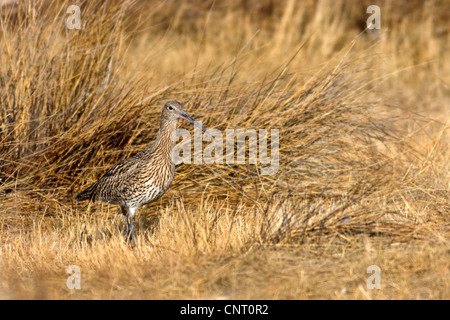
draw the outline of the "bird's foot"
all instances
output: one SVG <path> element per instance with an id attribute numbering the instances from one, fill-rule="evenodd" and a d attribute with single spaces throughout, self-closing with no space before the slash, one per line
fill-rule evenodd
<path id="1" fill-rule="evenodd" d="M 137 246 L 137 242 L 136 231 L 135 227 L 131 224 L 132 225 L 127 225 L 127 229 L 124 232 L 124 237 L 126 242 L 135 246 Z"/>

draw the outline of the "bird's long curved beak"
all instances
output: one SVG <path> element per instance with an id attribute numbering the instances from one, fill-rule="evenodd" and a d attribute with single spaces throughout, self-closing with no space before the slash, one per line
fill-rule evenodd
<path id="1" fill-rule="evenodd" d="M 183 111 L 180 112 L 180 117 L 192 123 L 199 128 L 204 132 L 207 130 L 202 126 L 202 125 L 187 114 Z"/>

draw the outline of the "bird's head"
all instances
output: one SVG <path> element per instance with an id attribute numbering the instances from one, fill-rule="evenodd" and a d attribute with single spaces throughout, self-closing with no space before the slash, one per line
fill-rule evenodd
<path id="1" fill-rule="evenodd" d="M 178 121 L 179 118 L 184 119 L 192 123 L 198 127 L 203 131 L 203 132 L 207 130 L 198 122 L 191 117 L 185 112 L 184 111 L 184 106 L 180 102 L 174 101 L 168 101 L 165 105 L 163 109 L 162 116 L 164 120 Z"/>

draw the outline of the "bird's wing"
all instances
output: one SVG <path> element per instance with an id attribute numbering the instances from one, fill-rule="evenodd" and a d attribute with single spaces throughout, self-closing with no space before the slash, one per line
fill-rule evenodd
<path id="1" fill-rule="evenodd" d="M 118 178 L 121 177 L 127 176 L 129 173 L 137 171 L 138 163 L 139 162 L 137 157 L 135 156 L 131 156 L 133 157 L 127 158 L 115 164 L 108 168 L 104 175 L 101 178 L 101 179 L 113 176 Z"/>

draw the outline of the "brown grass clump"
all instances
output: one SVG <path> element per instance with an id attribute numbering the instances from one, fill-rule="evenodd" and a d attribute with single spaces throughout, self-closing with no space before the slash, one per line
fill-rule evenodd
<path id="1" fill-rule="evenodd" d="M 317 2 L 233 1 L 210 2 L 80 1 L 82 28 L 74 31 L 65 27 L 69 2 L 40 0 L 3 5 L 0 22 L 0 220 L 2 248 L 0 252 L 0 298 L 92 298 L 297 299 L 301 298 L 366 299 L 448 299 L 449 172 L 448 130 L 449 110 L 449 33 L 444 1 L 412 1 L 402 7 L 389 1 L 380 2 L 382 29 L 365 31 L 366 9 L 370 4 L 344 1 Z M 142 208 L 138 223 L 139 246 L 133 250 L 121 238 L 122 221 L 115 208 L 104 204 L 74 204 L 72 196 L 101 175 L 108 166 L 146 147 L 155 138 L 162 104 L 171 98 L 184 102 L 189 113 L 210 129 L 279 129 L 280 160 L 277 174 L 263 176 L 259 170 L 265 164 L 180 164 L 170 192 L 155 204 Z M 368 265 L 381 266 L 383 289 L 370 291 L 366 285 Z M 66 289 L 67 266 L 78 265 L 82 273 L 82 290 Z"/>

